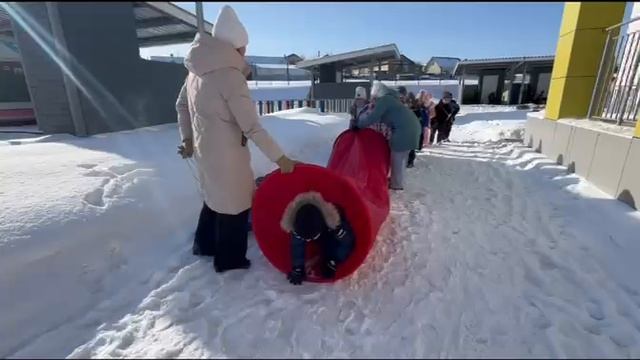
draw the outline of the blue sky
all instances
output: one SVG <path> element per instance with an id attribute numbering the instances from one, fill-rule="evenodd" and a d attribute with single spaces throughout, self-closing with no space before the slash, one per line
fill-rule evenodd
<path id="1" fill-rule="evenodd" d="M 402 53 L 415 61 L 425 62 L 432 56 L 450 56 L 462 58 L 471 58 L 540 55 L 554 55 L 563 8 L 563 2 L 546 3 L 384 3 L 220 3 L 204 2 L 205 18 L 213 23 L 222 4 L 231 4 L 249 32 L 250 40 L 248 53 L 252 55 L 278 56 L 295 52 L 310 58 L 316 57 L 318 52 L 332 54 L 395 42 Z M 141 56 L 158 55 L 168 55 L 171 51 L 177 56 L 183 56 L 188 48 L 187 44 L 143 50 Z M 189 11 L 195 11 L 194 2 L 176 3 Z"/>

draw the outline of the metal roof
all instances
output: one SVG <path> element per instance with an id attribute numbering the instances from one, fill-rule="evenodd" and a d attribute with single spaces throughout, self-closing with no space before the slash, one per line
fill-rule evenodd
<path id="1" fill-rule="evenodd" d="M 179 43 L 191 42 L 197 33 L 197 20 L 194 14 L 175 5 L 169 2 L 133 2 L 133 9 L 135 18 L 137 35 L 140 47 L 146 47 Z M 213 27 L 212 23 L 205 21 L 205 31 L 211 33 Z"/>
<path id="2" fill-rule="evenodd" d="M 136 28 L 136 32 L 140 47 L 146 47 L 191 42 L 197 33 L 197 20 L 194 14 L 169 2 L 132 2 Z M 0 31 L 12 32 L 9 15 L 4 10 L 0 9 Z M 213 27 L 212 23 L 205 21 L 205 31 L 211 33 Z"/>
<path id="3" fill-rule="evenodd" d="M 461 75 L 462 69 L 466 67 L 483 68 L 505 68 L 521 62 L 526 62 L 533 65 L 545 65 L 549 64 L 552 65 L 555 58 L 554 54 L 545 56 L 535 56 L 513 57 L 494 58 L 472 59 L 466 59 L 459 61 L 454 70 L 454 75 Z"/>
<path id="4" fill-rule="evenodd" d="M 391 58 L 400 59 L 400 52 L 395 44 L 389 44 L 376 47 L 353 51 L 345 53 L 334 55 L 308 60 L 301 61 L 295 65 L 299 68 L 310 68 L 325 64 L 336 63 L 343 63 L 346 65 L 354 65 L 369 62 L 373 60 L 381 60 Z"/>

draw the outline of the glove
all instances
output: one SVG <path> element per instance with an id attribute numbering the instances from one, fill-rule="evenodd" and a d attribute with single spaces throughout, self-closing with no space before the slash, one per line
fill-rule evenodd
<path id="1" fill-rule="evenodd" d="M 178 151 L 177 153 L 182 156 L 183 159 L 192 157 L 193 155 L 193 143 L 191 139 L 187 139 L 183 140 L 182 144 L 178 146 Z"/>
<path id="2" fill-rule="evenodd" d="M 326 262 L 322 269 L 322 276 L 326 279 L 331 279 L 335 277 L 336 271 L 336 266 L 335 261 L 331 260 L 327 262 Z"/>
<path id="3" fill-rule="evenodd" d="M 306 275 L 303 268 L 301 267 L 295 267 L 287 276 L 287 278 L 291 284 L 296 285 L 301 285 L 303 281 L 306 277 Z"/>

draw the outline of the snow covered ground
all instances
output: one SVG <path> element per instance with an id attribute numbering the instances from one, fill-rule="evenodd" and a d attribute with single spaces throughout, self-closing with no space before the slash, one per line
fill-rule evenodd
<path id="1" fill-rule="evenodd" d="M 0 357 L 341 357 L 640 357 L 640 281 L 639 244 L 640 213 L 609 197 L 566 169 L 514 141 L 521 137 L 526 112 L 504 107 L 464 106 L 452 132 L 452 144 L 432 148 L 420 154 L 403 193 L 392 193 L 392 210 L 368 259 L 352 277 L 331 285 L 306 284 L 296 288 L 270 266 L 251 238 L 248 256 L 253 262 L 252 270 L 215 274 L 210 260 L 195 258 L 189 253 L 200 204 L 199 195 L 187 163 L 174 155 L 178 137 L 174 124 L 81 139 L 63 136 L 29 138 L 0 135 L 0 167 L 5 175 L 0 182 Z M 321 115 L 305 108 L 263 117 L 264 127 L 297 159 L 318 164 L 326 163 L 334 137 L 348 125 L 345 115 Z M 252 146 L 254 168 L 258 177 L 275 168 Z"/>

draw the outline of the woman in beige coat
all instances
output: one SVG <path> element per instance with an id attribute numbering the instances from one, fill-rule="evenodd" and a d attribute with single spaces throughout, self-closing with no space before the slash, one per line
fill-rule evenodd
<path id="1" fill-rule="evenodd" d="M 220 11 L 211 36 L 207 34 L 197 34 L 185 59 L 185 64 L 189 73 L 181 89 L 176 105 L 179 126 L 182 139 L 181 154 L 185 157 L 193 156 L 196 160 L 204 201 L 194 241 L 193 253 L 197 255 L 214 256 L 214 267 L 217 272 L 250 267 L 250 261 L 246 258 L 248 229 L 248 218 L 255 186 L 246 139 L 251 139 L 270 160 L 277 163 L 284 173 L 293 171 L 294 164 L 261 126 L 245 79 L 249 72 L 244 57 L 249 36 L 231 7 L 225 6 Z"/>

